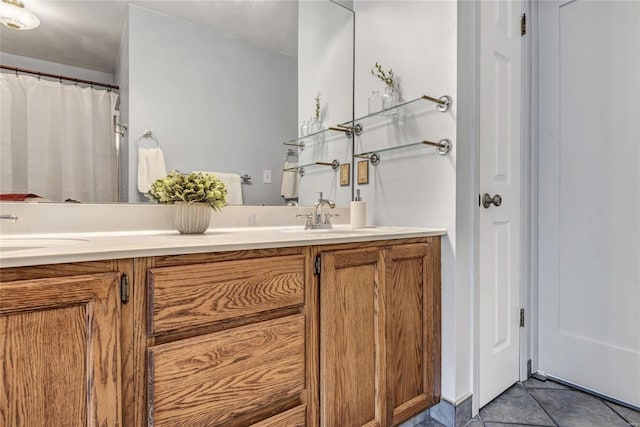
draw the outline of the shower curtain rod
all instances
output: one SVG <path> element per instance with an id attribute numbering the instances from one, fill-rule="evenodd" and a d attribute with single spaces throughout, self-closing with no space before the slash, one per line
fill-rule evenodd
<path id="1" fill-rule="evenodd" d="M 48 77 L 57 79 L 62 80 L 73 81 L 71 82 L 81 83 L 93 86 L 100 86 L 109 89 L 119 90 L 119 86 L 92 81 L 80 79 L 59 75 L 25 69 L 10 66 L 0 65 L 0 69 L 10 70 L 11 71 L 24 73 L 31 74 L 44 77 Z"/>

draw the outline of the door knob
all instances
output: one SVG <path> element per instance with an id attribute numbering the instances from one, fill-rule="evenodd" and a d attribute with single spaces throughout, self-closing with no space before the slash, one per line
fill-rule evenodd
<path id="1" fill-rule="evenodd" d="M 492 204 L 496 206 L 497 207 L 501 205 L 502 204 L 502 200 L 501 196 L 497 194 L 493 197 L 491 196 L 487 193 L 485 193 L 482 197 L 482 204 L 484 208 L 489 208 Z"/>

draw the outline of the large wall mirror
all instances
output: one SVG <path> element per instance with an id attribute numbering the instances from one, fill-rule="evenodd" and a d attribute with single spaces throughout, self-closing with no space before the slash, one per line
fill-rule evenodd
<path id="1" fill-rule="evenodd" d="M 282 144 L 300 136 L 302 123 L 316 114 L 316 98 L 320 93 L 320 121 L 326 126 L 349 121 L 353 116 L 354 13 L 343 5 L 329 0 L 133 1 L 26 0 L 23 5 L 40 19 L 40 25 L 33 30 L 19 31 L 0 26 L 0 63 L 4 66 L 43 73 L 39 75 L 3 68 L 1 98 L 0 193 L 34 193 L 49 201 L 75 200 L 81 202 L 147 202 L 138 186 L 146 180 L 139 173 L 139 151 L 160 146 L 167 170 L 219 172 L 251 177 L 241 182 L 241 198 L 233 197 L 233 204 L 256 205 L 312 204 L 320 191 L 340 205 L 348 205 L 352 191 L 334 168 L 308 168 L 302 178 L 298 172 L 284 173 L 282 168 L 328 160 L 351 163 L 351 143 L 340 134 L 307 141 L 306 148 Z M 49 77 L 46 73 L 117 86 L 118 90 L 88 83 Z M 150 155 L 148 169 L 154 169 L 158 159 Z"/>

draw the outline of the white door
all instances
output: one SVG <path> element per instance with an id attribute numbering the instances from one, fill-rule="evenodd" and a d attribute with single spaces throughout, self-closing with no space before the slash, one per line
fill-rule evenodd
<path id="1" fill-rule="evenodd" d="M 521 226 L 520 172 L 521 118 L 521 42 L 520 27 L 521 5 L 520 1 L 481 1 L 480 80 L 480 155 L 479 186 L 481 193 L 501 197 L 501 206 L 479 207 L 479 354 L 479 405 L 484 405 L 519 380 L 519 334 Z"/>
<path id="2" fill-rule="evenodd" d="M 640 401 L 640 1 L 576 1 L 544 1 L 539 3 L 539 333 L 539 369 L 544 373 L 638 406 Z"/>

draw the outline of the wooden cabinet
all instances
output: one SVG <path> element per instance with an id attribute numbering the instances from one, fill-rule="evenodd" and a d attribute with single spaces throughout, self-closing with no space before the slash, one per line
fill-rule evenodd
<path id="1" fill-rule="evenodd" d="M 440 237 L 430 239 L 423 243 L 394 246 L 386 251 L 386 271 L 387 283 L 386 304 L 387 322 L 386 327 L 387 353 L 388 414 L 394 426 L 440 401 L 441 316 L 440 307 Z"/>
<path id="2" fill-rule="evenodd" d="M 384 252 L 376 248 L 324 252 L 321 256 L 320 301 L 320 418 L 322 426 L 376 426 L 387 425 L 383 418 L 386 414 L 379 409 L 386 407 L 386 375 L 385 302 L 385 269 Z"/>
<path id="3" fill-rule="evenodd" d="M 114 272 L 19 280 L 10 280 L 22 277 L 40 277 L 42 271 L 37 268 L 3 270 L 3 280 L 0 284 L 0 425 L 13 427 L 49 425 L 70 426 L 120 426 L 121 421 L 120 275 Z"/>
<path id="4" fill-rule="evenodd" d="M 438 402 L 440 389 L 440 293 L 439 238 L 431 238 L 415 243 L 334 250 L 321 249 L 321 270 L 319 288 L 320 368 L 320 426 L 386 426 L 397 425 Z"/>
<path id="5" fill-rule="evenodd" d="M 237 251 L 1 269 L 0 279 L 0 426 L 66 425 L 71 426 L 201 426 L 308 427 L 394 426 L 438 402 L 440 383 L 440 237 L 351 244 Z M 125 273 L 129 279 L 128 300 L 121 303 L 121 279 Z M 316 257 L 321 261 L 320 275 L 315 272 Z"/>

